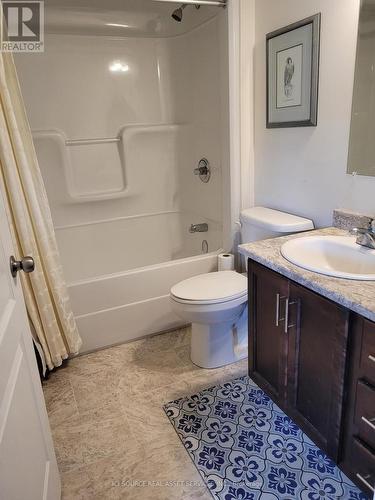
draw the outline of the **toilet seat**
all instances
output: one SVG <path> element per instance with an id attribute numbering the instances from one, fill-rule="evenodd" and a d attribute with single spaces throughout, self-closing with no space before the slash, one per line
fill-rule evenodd
<path id="1" fill-rule="evenodd" d="M 217 304 L 234 301 L 246 298 L 247 294 L 247 280 L 245 276 L 234 271 L 222 271 L 203 274 L 187 279 L 173 286 L 171 290 L 171 298 L 177 302 L 185 304 L 205 305 L 206 304 Z"/>

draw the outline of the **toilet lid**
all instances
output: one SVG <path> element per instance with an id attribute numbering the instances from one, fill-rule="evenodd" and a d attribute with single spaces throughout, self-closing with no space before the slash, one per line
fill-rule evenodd
<path id="1" fill-rule="evenodd" d="M 204 303 L 217 303 L 235 299 L 247 294 L 247 280 L 245 276 L 233 271 L 222 271 L 203 274 L 182 281 L 171 288 L 171 294 L 178 299 Z"/>

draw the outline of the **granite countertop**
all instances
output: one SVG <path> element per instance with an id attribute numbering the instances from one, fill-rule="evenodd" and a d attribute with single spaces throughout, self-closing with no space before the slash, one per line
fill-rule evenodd
<path id="1" fill-rule="evenodd" d="M 283 243 L 292 239 L 306 236 L 319 235 L 348 235 L 348 231 L 341 229 L 332 227 L 328 228 L 310 231 L 302 233 L 244 244 L 239 246 L 239 250 L 241 254 L 265 266 L 335 302 L 344 306 L 367 318 L 372 321 L 375 321 L 375 281 L 359 281 L 332 277 L 309 271 L 295 265 L 286 260 L 281 254 L 280 249 Z"/>

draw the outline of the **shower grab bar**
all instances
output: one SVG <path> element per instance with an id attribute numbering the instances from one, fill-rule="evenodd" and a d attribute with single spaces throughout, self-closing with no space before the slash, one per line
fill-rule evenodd
<path id="1" fill-rule="evenodd" d="M 67 140 L 65 141 L 65 145 L 69 146 L 80 145 L 99 144 L 112 143 L 117 143 L 121 141 L 121 139 L 117 137 L 113 138 L 105 138 L 85 139 L 81 139 Z"/>

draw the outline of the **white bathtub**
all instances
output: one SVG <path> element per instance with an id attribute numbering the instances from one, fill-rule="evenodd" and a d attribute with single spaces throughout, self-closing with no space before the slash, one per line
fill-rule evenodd
<path id="1" fill-rule="evenodd" d="M 83 352 L 139 338 L 151 334 L 181 326 L 181 320 L 172 313 L 169 304 L 169 289 L 177 282 L 195 275 L 216 270 L 221 236 L 221 228 L 219 224 L 203 218 L 180 212 L 169 212 L 157 214 L 128 217 L 120 219 L 60 228 L 55 228 L 74 313 L 83 342 Z M 189 234 L 188 230 L 190 223 L 207 222 L 210 230 L 206 233 Z M 202 240 L 207 241 L 211 253 L 201 254 Z"/>

